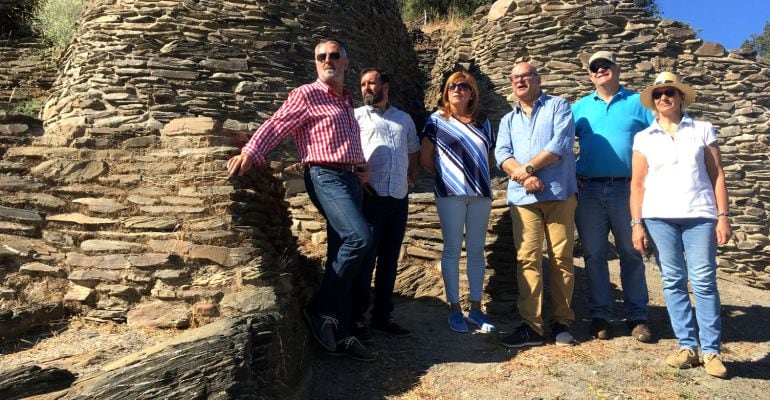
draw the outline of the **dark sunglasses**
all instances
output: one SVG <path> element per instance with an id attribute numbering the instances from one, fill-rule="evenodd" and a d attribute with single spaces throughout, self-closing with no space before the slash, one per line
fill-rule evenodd
<path id="1" fill-rule="evenodd" d="M 589 67 L 590 72 L 595 73 L 599 71 L 599 69 L 603 69 L 607 70 L 611 68 L 614 64 L 609 61 L 605 61 L 593 63 Z"/>
<path id="2" fill-rule="evenodd" d="M 471 86 L 467 83 L 451 83 L 447 86 L 449 90 L 459 90 L 461 91 L 470 90 Z"/>
<path id="3" fill-rule="evenodd" d="M 338 52 L 332 52 L 328 53 L 321 53 L 317 54 L 315 58 L 319 62 L 323 62 L 326 60 L 327 54 L 330 60 L 339 60 L 341 56 L 342 55 Z"/>
<path id="4" fill-rule="evenodd" d="M 675 96 L 676 93 L 677 95 L 677 90 L 673 88 L 666 88 L 668 89 L 657 91 L 653 91 L 652 93 L 652 97 L 655 101 L 656 100 L 660 99 L 664 93 L 667 97 L 671 98 Z"/>

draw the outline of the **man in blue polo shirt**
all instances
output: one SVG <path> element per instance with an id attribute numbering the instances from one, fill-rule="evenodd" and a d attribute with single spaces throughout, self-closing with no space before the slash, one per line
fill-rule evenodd
<path id="1" fill-rule="evenodd" d="M 612 231 L 620 260 L 621 280 L 627 325 L 631 330 L 631 335 L 641 342 L 651 342 L 652 336 L 647 323 L 648 292 L 645 277 L 645 268 L 641 255 L 632 247 L 629 202 L 633 135 L 649 126 L 654 118 L 641 104 L 638 93 L 624 88 L 620 85 L 620 68 L 614 53 L 607 51 L 598 51 L 589 58 L 590 79 L 596 87 L 596 91 L 578 100 L 572 107 L 575 121 L 575 132 L 579 142 L 580 154 L 576 163 L 579 190 L 575 221 L 582 244 L 589 291 L 589 310 L 592 318 L 590 330 L 591 335 L 599 339 L 609 339 L 612 335 L 609 322 L 612 316 L 613 302 L 608 269 L 608 233 Z"/>

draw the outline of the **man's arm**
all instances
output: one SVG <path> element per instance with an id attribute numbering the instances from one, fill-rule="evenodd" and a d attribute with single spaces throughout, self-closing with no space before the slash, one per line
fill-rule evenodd
<path id="1" fill-rule="evenodd" d="M 240 154 L 233 157 L 227 162 L 228 174 L 242 176 L 255 164 L 264 164 L 266 155 L 280 143 L 285 137 L 294 132 L 305 123 L 307 112 L 307 106 L 303 95 L 295 88 L 289 95 L 286 101 L 272 116 L 261 125 L 242 149 Z"/>
<path id="2" fill-rule="evenodd" d="M 407 173 L 408 187 L 411 188 L 415 187 L 416 180 L 420 170 L 420 144 L 415 125 L 411 117 L 407 115 L 404 122 L 407 138 L 408 168 Z"/>

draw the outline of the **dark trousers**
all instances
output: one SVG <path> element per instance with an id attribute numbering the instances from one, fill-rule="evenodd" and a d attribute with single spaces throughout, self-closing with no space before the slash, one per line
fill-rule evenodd
<path id="1" fill-rule="evenodd" d="M 362 190 L 355 173 L 321 166 L 310 166 L 305 169 L 304 179 L 310 200 L 327 220 L 327 257 L 323 281 L 309 308 L 316 313 L 336 317 L 339 321 L 337 340 L 347 336 L 350 319 L 351 286 L 354 278 L 366 260 L 371 242 L 371 230 L 364 216 L 361 205 L 362 199 Z"/>
<path id="2" fill-rule="evenodd" d="M 372 275 L 376 267 L 374 290 L 374 303 L 371 316 L 373 320 L 388 320 L 393 309 L 392 295 L 396 278 L 398 259 L 405 232 L 408 210 L 408 196 L 398 199 L 388 196 L 381 196 L 365 194 L 363 208 L 365 217 L 372 227 L 372 246 L 364 264 L 355 278 L 352 290 L 352 308 L 351 317 L 353 322 L 364 322 L 364 314 L 369 310 Z"/>

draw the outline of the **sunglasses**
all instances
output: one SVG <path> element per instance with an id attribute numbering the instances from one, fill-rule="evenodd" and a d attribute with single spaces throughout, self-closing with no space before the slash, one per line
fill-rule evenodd
<path id="1" fill-rule="evenodd" d="M 471 86 L 467 83 L 461 82 L 463 83 L 451 83 L 448 85 L 448 89 L 451 90 L 459 90 L 461 91 L 470 90 Z"/>
<path id="2" fill-rule="evenodd" d="M 317 54 L 315 58 L 319 62 L 324 62 L 328 56 L 330 60 L 339 60 L 341 56 L 342 55 L 338 52 L 332 52 L 328 53 L 321 53 Z"/>
<path id="3" fill-rule="evenodd" d="M 667 97 L 671 98 L 675 96 L 678 92 L 676 89 L 672 88 L 666 88 L 668 89 L 657 91 L 653 91 L 652 93 L 652 97 L 655 101 L 656 100 L 660 99 L 664 93 Z"/>
<path id="4" fill-rule="evenodd" d="M 611 62 L 606 60 L 605 61 L 594 63 L 589 66 L 589 68 L 590 72 L 595 73 L 599 71 L 599 69 L 601 69 L 608 70 L 615 64 Z"/>

